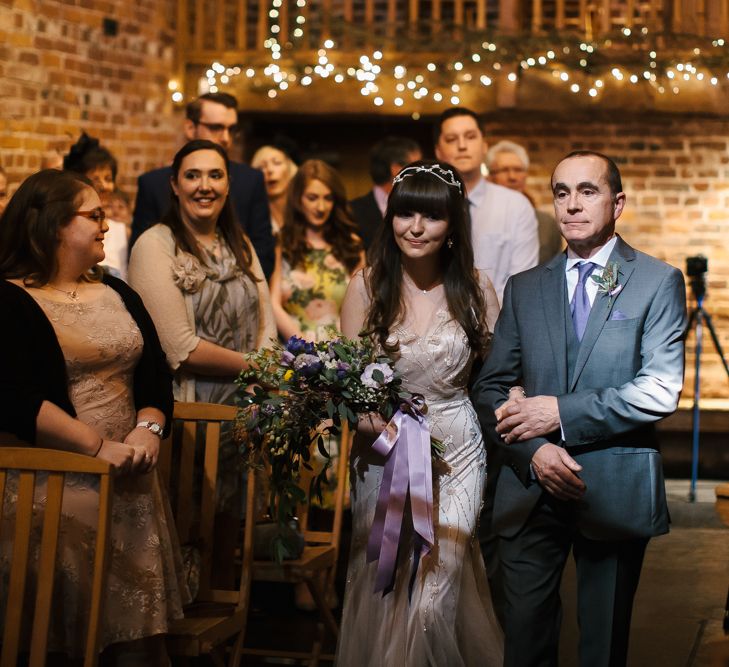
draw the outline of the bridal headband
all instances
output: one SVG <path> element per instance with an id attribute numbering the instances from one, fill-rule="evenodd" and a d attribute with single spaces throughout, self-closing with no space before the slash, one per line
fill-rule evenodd
<path id="1" fill-rule="evenodd" d="M 407 167 L 400 172 L 393 180 L 393 186 L 408 177 L 421 173 L 427 173 L 437 178 L 448 185 L 457 188 L 459 193 L 463 194 L 460 182 L 456 179 L 452 170 L 443 168 L 438 163 L 430 165 L 422 165 Z"/>

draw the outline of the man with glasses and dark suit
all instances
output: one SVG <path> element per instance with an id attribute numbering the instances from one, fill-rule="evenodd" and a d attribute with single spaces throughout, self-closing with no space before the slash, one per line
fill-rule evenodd
<path id="1" fill-rule="evenodd" d="M 266 277 L 270 277 L 274 261 L 274 242 L 271 229 L 269 208 L 262 173 L 244 164 L 230 162 L 230 198 L 239 222 L 250 239 L 259 259 Z M 205 139 L 215 142 L 228 151 L 239 131 L 236 98 L 226 93 L 207 93 L 187 104 L 184 133 L 187 140 Z M 169 207 L 172 192 L 170 184 L 171 168 L 168 166 L 145 173 L 139 177 L 137 195 L 132 225 L 131 246 L 146 229 L 158 223 Z"/>

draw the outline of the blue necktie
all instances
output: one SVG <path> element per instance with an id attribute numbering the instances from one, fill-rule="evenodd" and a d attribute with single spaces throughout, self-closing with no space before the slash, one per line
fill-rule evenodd
<path id="1" fill-rule="evenodd" d="M 593 270 L 596 265 L 592 262 L 581 262 L 576 265 L 579 273 L 578 281 L 575 290 L 571 304 L 571 311 L 574 328 L 578 341 L 582 340 L 589 316 L 591 306 L 586 287 L 586 283 Z"/>

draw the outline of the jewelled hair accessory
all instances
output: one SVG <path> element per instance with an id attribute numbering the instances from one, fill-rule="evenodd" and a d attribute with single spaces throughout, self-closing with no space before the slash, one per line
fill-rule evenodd
<path id="1" fill-rule="evenodd" d="M 407 167 L 400 172 L 393 180 L 393 186 L 408 177 L 421 173 L 427 173 L 437 178 L 448 185 L 457 188 L 460 194 L 463 194 L 460 183 L 455 176 L 451 169 L 445 169 L 436 163 L 431 165 L 423 165 Z"/>

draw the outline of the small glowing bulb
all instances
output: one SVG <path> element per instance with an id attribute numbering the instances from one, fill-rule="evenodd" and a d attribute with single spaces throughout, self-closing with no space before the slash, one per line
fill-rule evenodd
<path id="1" fill-rule="evenodd" d="M 272 89 L 268 91 L 268 97 L 272 99 L 276 97 L 277 95 L 277 91 L 273 89 Z"/>
<path id="2" fill-rule="evenodd" d="M 177 103 L 181 102 L 183 99 L 183 95 L 181 92 L 177 91 L 172 94 L 172 100 Z"/>
<path id="3" fill-rule="evenodd" d="M 458 105 L 460 102 L 460 98 L 457 96 L 452 96 L 450 99 L 451 103 L 454 105 Z"/>
<path id="4" fill-rule="evenodd" d="M 438 102 L 442 101 L 443 97 L 441 93 L 437 92 L 436 91 L 433 95 L 433 97 L 434 101 Z"/>
<path id="5" fill-rule="evenodd" d="M 427 66 L 428 71 L 434 72 L 436 69 L 436 65 L 433 63 L 428 63 Z"/>
<path id="6" fill-rule="evenodd" d="M 385 103 L 384 102 L 383 98 L 378 96 L 379 97 L 375 97 L 373 101 L 376 106 L 381 106 Z"/>
<path id="7" fill-rule="evenodd" d="M 576 93 L 578 93 L 580 89 L 580 87 L 578 84 L 574 83 L 573 83 L 570 88 L 571 92 Z"/>
<path id="8" fill-rule="evenodd" d="M 397 106 L 402 106 L 404 103 L 403 99 L 399 97 L 396 97 L 394 100 L 394 104 Z"/>
<path id="9" fill-rule="evenodd" d="M 514 72 L 510 73 L 509 73 L 507 78 L 510 82 L 514 82 L 517 80 L 517 76 L 516 73 L 512 73 Z"/>
<path id="10" fill-rule="evenodd" d="M 568 73 L 564 72 L 563 72 L 559 74 L 561 80 L 566 82 L 567 81 L 569 80 L 569 76 Z"/>
<path id="11" fill-rule="evenodd" d="M 598 92 L 595 88 L 590 88 L 588 92 L 589 96 L 594 98 L 595 97 L 597 96 Z"/>
<path id="12" fill-rule="evenodd" d="M 334 48 L 335 45 L 333 41 L 334 40 L 328 39 L 324 42 L 324 46 L 326 49 L 330 49 Z"/>

